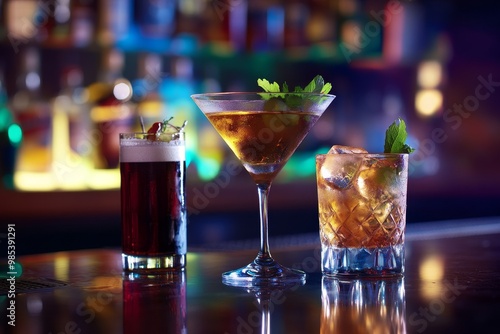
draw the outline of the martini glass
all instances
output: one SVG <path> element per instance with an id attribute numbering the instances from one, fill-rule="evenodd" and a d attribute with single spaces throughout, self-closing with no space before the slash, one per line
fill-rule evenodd
<path id="1" fill-rule="evenodd" d="M 336 96 L 326 94 L 308 93 L 252 93 L 230 92 L 224 93 L 194 94 L 192 98 L 246 169 L 257 185 L 260 211 L 260 249 L 256 258 L 245 267 L 221 274 L 223 283 L 227 285 L 245 287 L 266 284 L 287 284 L 291 282 L 305 282 L 306 273 L 282 266 L 271 257 L 268 238 L 268 198 L 272 181 L 286 163 L 312 127 Z"/>

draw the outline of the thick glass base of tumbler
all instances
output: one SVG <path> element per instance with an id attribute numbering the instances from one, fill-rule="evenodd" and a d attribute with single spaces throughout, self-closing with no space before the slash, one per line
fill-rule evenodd
<path id="1" fill-rule="evenodd" d="M 322 271 L 324 275 L 331 276 L 354 277 L 389 277 L 402 276 L 404 272 L 405 253 L 403 244 L 392 245 L 392 246 L 372 248 L 348 248 L 322 245 Z"/>
<path id="2" fill-rule="evenodd" d="M 275 261 L 262 265 L 255 261 L 244 267 L 236 270 L 223 273 L 222 276 L 222 282 L 227 285 L 238 287 L 267 286 L 288 286 L 295 283 L 301 285 L 305 283 L 306 277 L 306 273 L 300 270 L 284 267 Z"/>
<path id="3" fill-rule="evenodd" d="M 123 270 L 128 272 L 147 273 L 153 273 L 172 270 L 181 270 L 185 267 L 186 261 L 186 255 L 175 254 L 171 255 L 155 256 L 142 256 L 128 255 L 122 253 L 122 266 Z"/>

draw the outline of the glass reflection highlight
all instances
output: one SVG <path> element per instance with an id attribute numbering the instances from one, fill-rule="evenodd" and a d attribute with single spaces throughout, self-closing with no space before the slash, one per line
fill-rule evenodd
<path id="1" fill-rule="evenodd" d="M 187 333 L 186 313 L 187 309 L 186 294 L 186 279 L 185 272 L 181 271 L 177 271 L 159 275 L 144 275 L 132 274 L 126 275 L 123 279 L 123 333 Z"/>
<path id="2" fill-rule="evenodd" d="M 322 309 L 320 334 L 345 333 L 406 333 L 406 304 L 403 278 L 391 280 L 340 280 L 336 278 L 322 277 Z"/>
<path id="3" fill-rule="evenodd" d="M 291 282 L 278 285 L 272 283 L 253 287 L 243 288 L 247 293 L 254 296 L 259 307 L 260 313 L 260 334 L 270 334 L 274 331 L 271 330 L 271 320 L 272 314 L 275 309 L 276 305 L 281 305 L 287 300 L 286 292 L 290 291 L 294 291 L 305 284 L 304 282 Z M 252 314 L 250 314 L 246 317 L 244 317 L 243 322 L 238 324 L 237 333 L 255 333 L 252 327 L 256 327 L 259 325 L 248 320 L 252 319 Z M 239 286 L 238 289 L 242 289 Z"/>

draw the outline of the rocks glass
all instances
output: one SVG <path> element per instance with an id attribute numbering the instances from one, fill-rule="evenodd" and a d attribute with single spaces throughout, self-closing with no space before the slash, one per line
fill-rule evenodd
<path id="1" fill-rule="evenodd" d="M 343 154 L 325 154 L 316 156 L 320 235 L 322 250 L 322 274 L 357 277 L 362 276 L 396 276 L 404 274 L 404 237 L 406 222 L 407 185 L 408 169 L 408 154 L 388 154 L 347 153 Z"/>

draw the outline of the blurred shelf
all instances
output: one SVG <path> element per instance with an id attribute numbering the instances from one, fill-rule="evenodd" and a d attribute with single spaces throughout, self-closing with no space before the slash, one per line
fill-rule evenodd
<path id="1" fill-rule="evenodd" d="M 0 215 L 4 219 L 27 220 L 34 220 L 57 217 L 62 218 L 66 217 L 69 218 L 79 216 L 102 216 L 119 214 L 120 206 L 119 190 L 63 191 L 32 191 L 34 192 L 0 190 Z"/>
<path id="2" fill-rule="evenodd" d="M 61 219 L 74 217 L 85 218 L 113 216 L 117 218 L 120 214 L 120 189 L 75 191 L 16 191 L 0 189 L 0 216 L 3 221 L 53 219 Z M 451 215 L 461 215 L 474 216 L 474 212 L 481 211 L 500 215 L 498 204 L 500 193 L 497 181 L 490 182 L 450 183 L 443 179 L 441 183 L 434 178 L 410 179 L 408 189 L 408 212 L 422 220 L 427 216 L 431 219 L 438 215 L 445 215 L 446 211 L 455 210 Z M 195 215 L 203 214 L 247 212 L 257 210 L 258 200 L 256 189 L 251 180 L 245 178 L 240 180 L 236 179 L 222 188 L 214 182 L 187 182 L 187 200 L 188 212 Z M 300 211 L 315 210 L 317 203 L 316 183 L 314 179 L 305 179 L 294 183 L 276 182 L 272 187 L 269 202 L 270 211 Z"/>
<path id="3" fill-rule="evenodd" d="M 6 219 L 33 220 L 47 218 L 113 216 L 120 216 L 120 189 L 73 191 L 16 191 L 0 189 L 0 216 Z M 257 192 L 255 186 L 252 182 L 235 181 L 223 188 L 218 186 L 214 183 L 199 183 L 187 185 L 187 200 L 188 210 L 196 214 L 203 213 L 245 210 L 252 208 L 257 209 Z M 292 205 L 297 208 L 305 207 L 311 204 L 311 198 L 316 196 L 314 183 L 302 184 L 280 184 L 273 187 L 270 205 L 276 207 Z M 300 188 L 300 196 L 295 195 Z"/>

